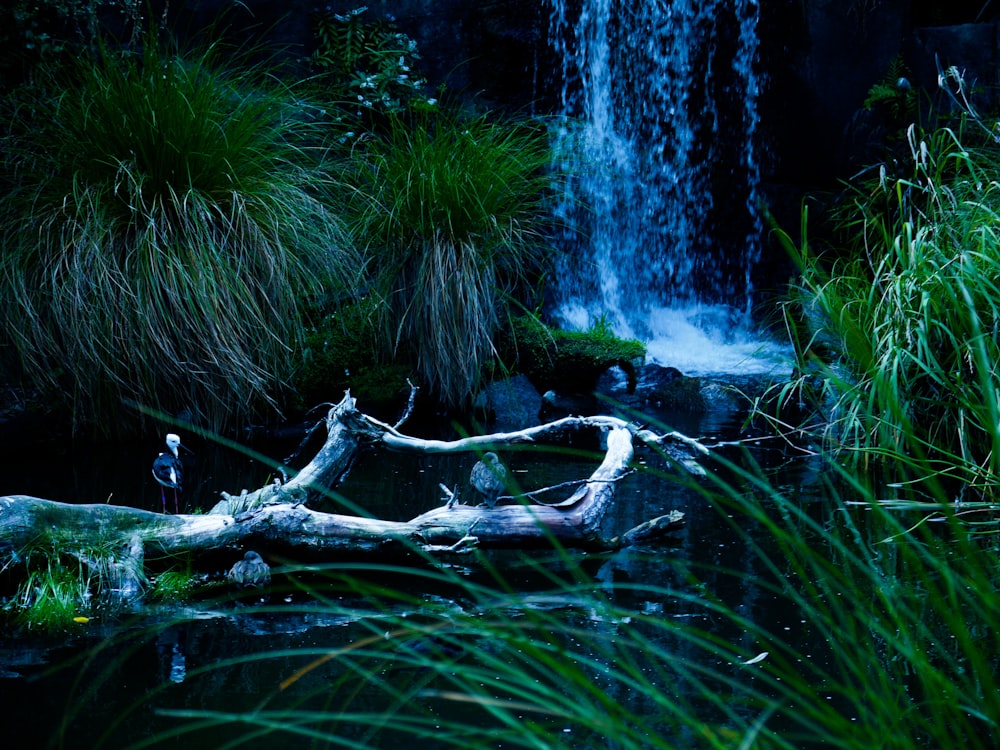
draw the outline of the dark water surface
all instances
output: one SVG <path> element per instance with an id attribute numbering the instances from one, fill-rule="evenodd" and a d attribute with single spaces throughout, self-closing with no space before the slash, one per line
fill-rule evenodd
<path id="1" fill-rule="evenodd" d="M 651 450 L 637 450 L 637 472 L 624 479 L 605 525 L 609 537 L 671 510 L 683 511 L 686 523 L 669 541 L 650 549 L 562 557 L 549 552 L 507 553 L 490 558 L 505 586 L 494 586 L 491 571 L 458 561 L 451 571 L 470 583 L 468 588 L 396 571 L 354 571 L 370 583 L 404 591 L 410 598 L 351 593 L 340 568 L 328 580 L 318 571 L 306 590 L 284 581 L 276 564 L 276 584 L 270 596 L 225 594 L 179 607 L 150 608 L 117 622 L 86 622 L 77 638 L 0 637 L 0 688 L 7 727 L 18 726 L 24 739 L 6 747 L 124 748 L 192 720 L 184 712 L 205 710 L 237 713 L 280 706 L 327 712 L 385 710 L 387 681 L 404 693 L 420 680 L 423 691 L 435 687 L 435 678 L 411 670 L 375 669 L 375 680 L 362 679 L 345 659 L 330 659 L 281 686 L 317 657 L 359 643 L 406 618 L 486 617 L 501 611 L 515 623 L 541 611 L 566 623 L 566 634 L 580 631 L 612 644 L 620 628 L 640 627 L 637 621 L 609 618 L 552 583 L 552 577 L 583 575 L 598 582 L 616 608 L 686 622 L 735 644 L 748 660 L 765 649 L 752 637 L 668 595 L 665 590 L 679 585 L 675 563 L 685 561 L 701 564 L 700 585 L 757 624 L 792 641 L 809 642 L 805 621 L 755 583 L 760 560 L 730 526 L 731 512 L 718 510 Z M 117 503 L 157 509 L 160 493 L 148 471 L 160 440 L 151 438 L 148 444 L 92 447 L 76 444 L 57 456 L 20 456 L 6 462 L 0 494 L 30 494 L 55 500 Z M 389 520 L 406 520 L 441 503 L 440 483 L 464 493 L 475 455 L 411 456 L 370 452 L 362 454 L 325 511 L 366 513 Z M 259 487 L 274 475 L 267 463 L 209 442 L 192 440 L 186 508 L 208 508 L 219 492 Z M 589 476 L 600 460 L 599 454 L 517 450 L 501 455 L 522 489 L 532 490 Z M 244 722 L 155 741 L 153 747 L 218 748 L 230 741 L 241 747 L 330 746 L 281 733 L 258 735 Z M 816 475 L 808 463 L 790 459 L 767 441 L 749 440 L 750 455 L 785 493 L 811 505 Z M 743 439 L 741 414 L 729 412 L 707 416 L 659 415 L 675 427 L 708 443 Z M 404 746 L 388 729 L 367 730 L 345 720 L 336 733 L 371 748 Z M 640 714 L 652 698 L 609 679 L 603 687 L 609 696 Z M 606 740 L 567 725 L 567 744 L 576 747 L 612 747 Z M 690 645 L 659 631 L 650 635 L 663 650 L 681 657 Z M 296 447 L 293 440 L 254 447 L 280 461 Z M 460 719 L 466 709 L 452 703 L 438 709 L 428 700 L 427 714 Z M 738 448 L 722 446 L 717 451 L 739 459 Z M 484 597 L 480 583 L 497 593 Z M 269 651 L 270 658 L 246 659 Z"/>

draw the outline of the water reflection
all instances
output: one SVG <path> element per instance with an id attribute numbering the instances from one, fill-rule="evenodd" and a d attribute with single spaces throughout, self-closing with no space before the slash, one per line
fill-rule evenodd
<path id="1" fill-rule="evenodd" d="M 162 671 L 170 682 L 182 683 L 187 675 L 186 658 L 185 629 L 165 629 L 156 639 L 157 649 L 159 656 L 158 662 L 164 667 Z"/>

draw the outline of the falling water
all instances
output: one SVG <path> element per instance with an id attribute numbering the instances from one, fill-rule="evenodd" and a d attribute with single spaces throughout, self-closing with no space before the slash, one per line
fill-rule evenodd
<path id="1" fill-rule="evenodd" d="M 557 88 L 563 117 L 557 139 L 564 169 L 570 176 L 557 216 L 565 231 L 557 294 L 557 316 L 569 327 L 586 328 L 603 319 L 622 335 L 646 340 L 651 358 L 693 374 L 771 365 L 753 331 L 751 270 L 760 253 L 762 222 L 758 207 L 759 169 L 755 144 L 758 121 L 758 0 L 551 0 L 550 39 L 561 66 Z"/>

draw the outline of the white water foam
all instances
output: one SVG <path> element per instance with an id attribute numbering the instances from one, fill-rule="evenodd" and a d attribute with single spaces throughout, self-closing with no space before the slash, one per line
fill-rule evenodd
<path id="1" fill-rule="evenodd" d="M 657 307 L 652 309 L 641 323 L 643 329 L 638 332 L 621 316 L 596 315 L 578 303 L 560 307 L 557 317 L 562 327 L 571 330 L 587 330 L 593 328 L 602 318 L 618 336 L 643 340 L 646 344 L 648 361 L 677 369 L 687 376 L 754 375 L 786 376 L 791 372 L 792 350 L 786 343 L 780 343 L 764 333 L 747 327 L 740 312 L 722 305 L 694 305 L 684 308 Z"/>
<path id="2" fill-rule="evenodd" d="M 787 375 L 791 369 L 791 349 L 785 344 L 781 344 L 758 332 L 731 323 L 728 309 L 720 307 L 699 306 L 686 309 L 657 308 L 652 311 L 649 320 L 650 335 L 646 343 L 649 360 L 665 366 L 675 367 L 686 375 L 707 376 L 728 374 L 751 375 Z"/>

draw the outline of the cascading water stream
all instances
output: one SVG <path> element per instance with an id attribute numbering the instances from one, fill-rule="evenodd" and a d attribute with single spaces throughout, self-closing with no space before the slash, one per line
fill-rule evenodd
<path id="1" fill-rule="evenodd" d="M 559 64 L 557 93 L 564 119 L 556 138 L 563 170 L 570 176 L 556 216 L 564 228 L 562 261 L 556 284 L 556 314 L 567 327 L 586 328 L 603 318 L 618 334 L 645 340 L 652 359 L 693 374 L 774 367 L 773 353 L 753 335 L 751 270 L 760 253 L 762 230 L 758 193 L 759 173 L 756 145 L 759 84 L 756 68 L 758 0 L 649 0 L 637 4 L 613 0 L 551 0 L 550 37 Z"/>

